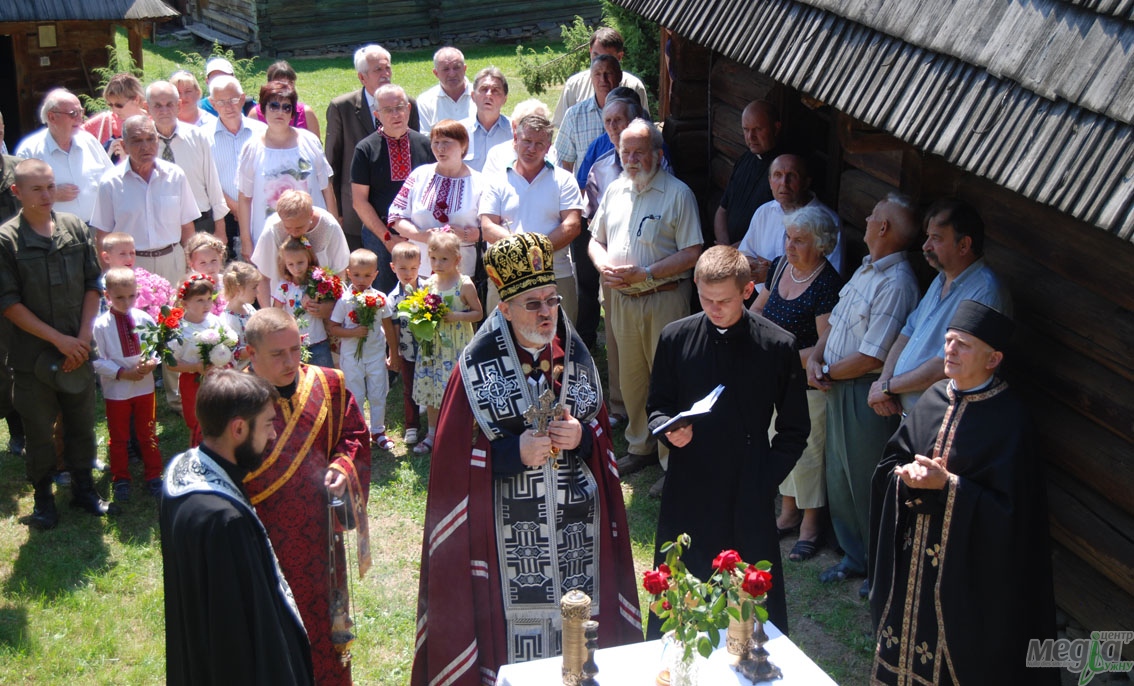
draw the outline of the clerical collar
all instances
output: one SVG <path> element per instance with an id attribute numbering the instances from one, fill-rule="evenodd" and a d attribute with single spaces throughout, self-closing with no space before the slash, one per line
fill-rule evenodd
<path id="1" fill-rule="evenodd" d="M 990 387 L 995 380 L 995 375 L 991 375 L 986 381 L 972 388 L 963 390 L 958 388 L 955 380 L 951 379 L 949 385 L 950 387 L 955 393 L 964 395 L 976 393 L 983 391 Z"/>
<path id="2" fill-rule="evenodd" d="M 206 455 L 216 463 L 243 492 L 244 490 L 244 479 L 250 471 L 243 467 L 226 459 L 210 448 L 203 442 L 198 446 L 198 450 Z"/>
<path id="3" fill-rule="evenodd" d="M 289 384 L 282 386 L 276 386 L 277 392 L 279 393 L 280 397 L 286 400 L 290 400 L 297 390 L 298 382 L 298 372 L 295 380 Z"/>

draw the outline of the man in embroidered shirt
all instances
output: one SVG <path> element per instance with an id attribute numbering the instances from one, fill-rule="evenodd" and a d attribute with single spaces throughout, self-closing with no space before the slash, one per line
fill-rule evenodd
<path id="1" fill-rule="evenodd" d="M 467 66 L 462 52 L 455 47 L 443 47 L 436 52 L 433 59 L 433 73 L 439 83 L 420 94 L 417 99 L 420 116 L 420 132 L 427 135 L 437 122 L 447 119 L 459 121 L 476 115 L 476 109 L 471 97 L 472 86 L 466 78 Z"/>
<path id="2" fill-rule="evenodd" d="M 334 98 L 328 106 L 326 116 L 325 154 L 332 168 L 338 214 L 351 251 L 362 247 L 362 222 L 354 208 L 350 173 L 350 169 L 358 142 L 375 131 L 378 125 L 374 95 L 379 87 L 392 83 L 391 54 L 380 45 L 370 44 L 358 49 L 354 54 L 354 62 L 361 88 Z M 408 97 L 409 109 L 408 127 L 416 131 L 420 126 L 418 109 L 414 100 Z"/>
<path id="3" fill-rule="evenodd" d="M 897 417 L 883 417 L 872 411 L 867 403 L 869 388 L 876 379 L 906 317 L 915 306 L 919 291 L 916 278 L 904 252 L 916 237 L 918 227 L 910 200 L 893 194 L 878 202 L 866 222 L 865 242 L 870 252 L 844 288 L 830 318 L 830 326 L 820 337 L 807 364 L 808 384 L 827 392 L 827 449 L 826 472 L 829 505 L 837 539 L 845 554 L 841 561 L 820 575 L 821 582 L 838 581 L 866 574 L 866 547 L 869 537 L 870 481 L 886 441 L 897 427 Z"/>
<path id="4" fill-rule="evenodd" d="M 884 416 L 911 410 L 923 391 L 945 377 L 943 351 L 941 345 L 947 324 L 962 300 L 974 300 L 1011 316 L 1010 295 L 983 259 L 984 225 L 975 209 L 960 200 L 944 199 L 934 203 L 927 212 L 925 220 L 926 240 L 922 248 L 926 261 L 940 272 L 917 307 L 910 315 L 888 354 L 881 376 L 871 385 L 868 403 L 879 414 Z M 901 404 L 890 402 L 896 398 Z"/>
<path id="5" fill-rule="evenodd" d="M 662 168 L 662 135 L 650 122 L 637 118 L 621 132 L 619 150 L 624 175 L 609 185 L 590 224 L 591 232 L 590 256 L 613 295 L 607 305 L 614 335 L 618 342 L 619 380 L 628 417 L 625 433 L 628 444 L 628 455 L 619 460 L 619 473 L 625 476 L 659 461 L 666 467 L 667 450 L 658 444 L 647 427 L 646 400 L 653 361 L 661 331 L 669 323 L 687 316 L 690 310 L 692 270 L 702 250 L 702 237 L 696 201 L 690 188 Z M 650 489 L 651 496 L 660 497 L 664 484 L 664 474 Z"/>
<path id="6" fill-rule="evenodd" d="M 939 683 L 1058 684 L 1060 670 L 1027 668 L 1029 641 L 1055 638 L 1050 541 L 1043 465 L 1033 439 L 1035 431 L 1020 395 L 995 374 L 1013 330 L 1012 322 L 1000 312 L 970 299 L 958 304 L 944 336 L 944 379 L 926 390 L 886 446 L 873 479 L 870 546 L 870 605 L 876 639 L 871 684 Z"/>
<path id="7" fill-rule="evenodd" d="M 264 528 L 252 508 L 242 479 L 259 466 L 270 442 L 275 439 L 276 392 L 264 378 L 223 369 L 205 376 L 197 395 L 197 415 L 203 434 L 201 445 L 175 457 L 167 469 L 160 514 L 165 606 L 166 670 L 168 684 L 236 683 L 268 686 L 313 684 L 311 649 L 299 612 Z"/>
<path id="8" fill-rule="evenodd" d="M 418 606 L 418 636 L 411 685 L 420 686 L 442 682 L 456 686 L 475 686 L 493 682 L 501 664 L 557 656 L 561 646 L 559 600 L 565 592 L 578 588 L 592 597 L 591 613 L 599 620 L 601 645 L 612 646 L 641 640 L 641 623 L 623 501 L 616 474 L 598 372 L 585 346 L 560 314 L 550 242 L 544 235 L 525 233 L 506 237 L 491 245 L 485 255 L 486 268 L 502 299 L 462 354 L 442 408 L 433 456 L 423 543 Z M 558 406 L 540 425 L 536 414 L 541 396 Z"/>

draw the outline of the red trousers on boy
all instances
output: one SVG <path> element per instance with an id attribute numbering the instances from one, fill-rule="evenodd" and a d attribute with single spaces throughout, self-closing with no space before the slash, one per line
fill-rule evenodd
<path id="1" fill-rule="evenodd" d="M 112 481 L 129 481 L 131 477 L 128 468 L 128 452 L 127 447 L 130 440 L 131 421 L 138 442 L 144 467 L 144 480 L 149 481 L 162 476 L 163 462 L 158 446 L 155 429 L 155 393 L 151 393 L 124 400 L 105 400 L 109 438 L 108 451 Z"/>

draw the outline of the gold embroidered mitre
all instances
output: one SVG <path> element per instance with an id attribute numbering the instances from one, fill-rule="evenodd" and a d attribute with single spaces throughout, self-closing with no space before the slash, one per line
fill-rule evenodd
<path id="1" fill-rule="evenodd" d="M 486 273 L 498 289 L 501 300 L 505 301 L 527 291 L 554 284 L 553 253 L 552 244 L 546 236 L 533 233 L 521 233 L 506 237 L 490 245 L 484 255 Z"/>

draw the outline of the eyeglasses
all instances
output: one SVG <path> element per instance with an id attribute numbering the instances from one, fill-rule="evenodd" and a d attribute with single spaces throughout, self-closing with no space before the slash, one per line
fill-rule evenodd
<path id="1" fill-rule="evenodd" d="M 79 118 L 83 116 L 84 112 L 78 109 L 66 110 L 62 110 L 54 109 L 49 111 L 56 114 L 63 115 L 72 118 Z"/>
<path id="2" fill-rule="evenodd" d="M 291 103 L 287 102 L 272 101 L 267 104 L 267 110 L 273 112 L 280 111 L 289 114 L 293 111 L 293 107 Z"/>
<path id="3" fill-rule="evenodd" d="M 387 116 L 404 113 L 408 108 L 408 104 L 402 104 L 394 107 L 387 107 L 374 110 L 379 114 Z"/>
<path id="4" fill-rule="evenodd" d="M 538 312 L 545 306 L 549 309 L 554 310 L 563 301 L 563 296 L 559 295 L 555 295 L 543 300 L 528 300 L 521 304 L 522 308 L 530 312 Z"/>
<path id="5" fill-rule="evenodd" d="M 234 107 L 240 105 L 244 102 L 244 97 L 242 96 L 225 99 L 219 99 L 215 100 L 215 107 L 227 106 Z"/>

